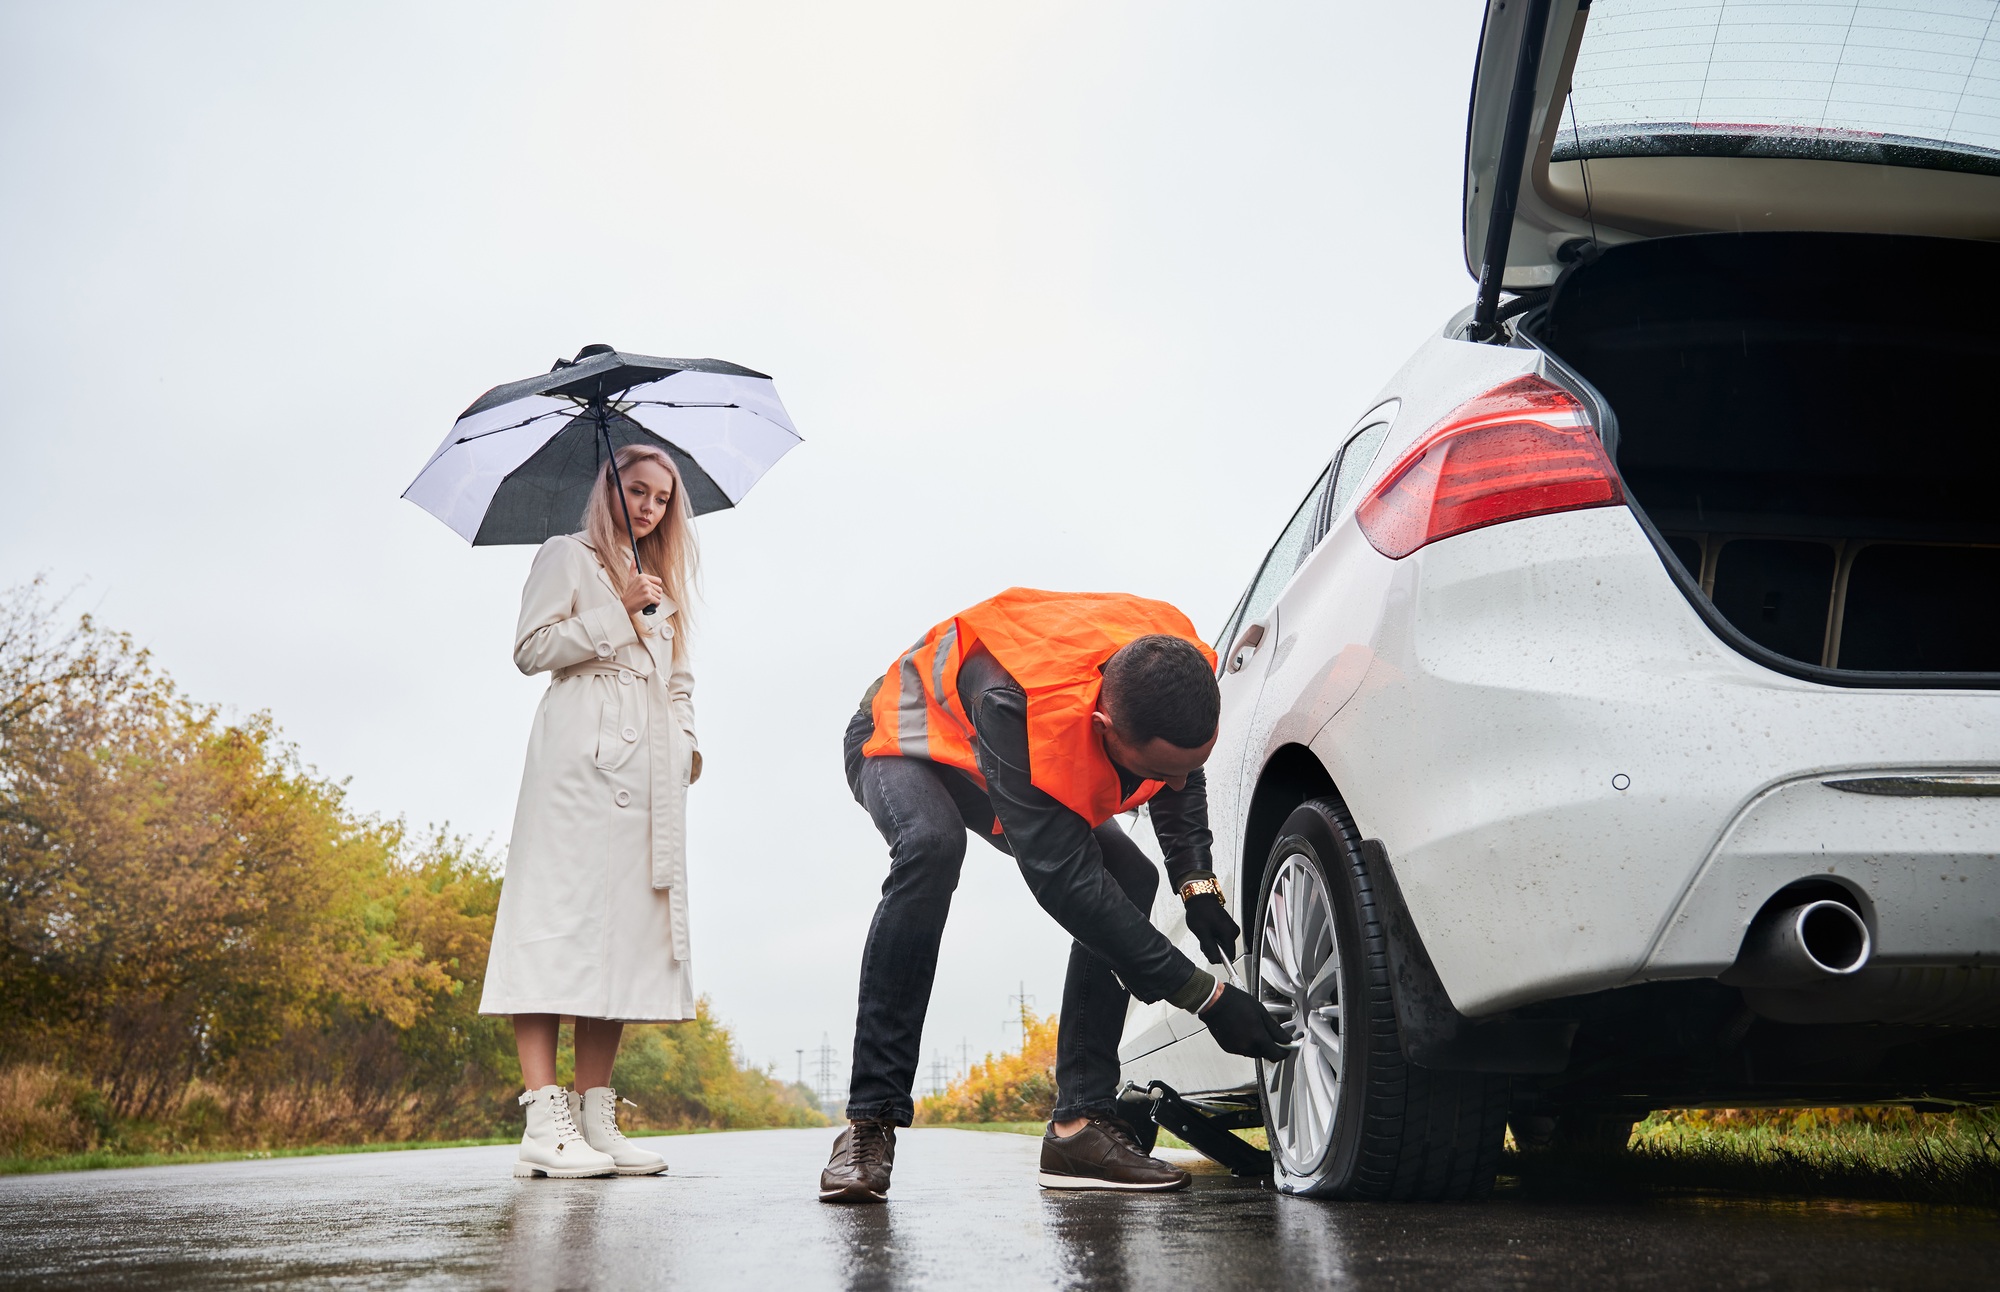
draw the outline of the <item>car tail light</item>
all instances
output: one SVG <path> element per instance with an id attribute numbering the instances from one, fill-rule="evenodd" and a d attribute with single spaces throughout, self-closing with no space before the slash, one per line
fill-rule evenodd
<path id="1" fill-rule="evenodd" d="M 1517 378 L 1471 400 L 1449 414 L 1411 449 L 1357 508 L 1357 523 L 1375 549 L 1398 560 L 1436 540 L 1502 522 L 1565 511 L 1623 504 L 1622 486 L 1581 404 L 1567 392 L 1539 376 Z"/>

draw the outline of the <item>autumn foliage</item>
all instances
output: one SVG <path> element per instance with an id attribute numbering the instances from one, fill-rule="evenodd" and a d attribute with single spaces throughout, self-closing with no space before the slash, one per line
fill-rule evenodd
<path id="1" fill-rule="evenodd" d="M 66 626 L 35 584 L 0 597 L 0 1154 L 75 1152 L 128 1141 L 145 1148 L 480 1136 L 515 1125 L 518 1079 L 507 1021 L 476 1014 L 500 878 L 491 858 L 442 832 L 413 837 L 400 822 L 361 816 L 346 805 L 343 788 L 303 764 L 266 715 L 233 722 L 183 696 L 143 650 L 86 618 Z M 704 1012 L 701 1020 L 671 1028 L 633 1028 L 616 1077 L 654 1126 L 807 1124 L 818 1117 L 786 1087 L 735 1062 L 728 1033 Z"/>
<path id="2" fill-rule="evenodd" d="M 921 1099 L 915 1120 L 921 1124 L 1016 1122 L 1046 1120 L 1055 1106 L 1057 1091 L 1054 1073 L 1058 1025 L 1056 1015 L 1039 1016 L 1024 1008 L 1022 1012 L 1023 1043 L 1020 1049 L 997 1056 L 988 1053 L 984 1061 L 973 1065 L 966 1076 L 939 1094 Z"/>

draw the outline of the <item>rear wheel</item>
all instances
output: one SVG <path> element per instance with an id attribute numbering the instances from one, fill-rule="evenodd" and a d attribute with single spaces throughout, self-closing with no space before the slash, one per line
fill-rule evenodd
<path id="1" fill-rule="evenodd" d="M 1258 1063 L 1259 1086 L 1278 1188 L 1296 1194 L 1378 1200 L 1442 1200 L 1484 1196 L 1492 1186 L 1504 1140 L 1508 1091 L 1505 1077 L 1419 1068 L 1403 1058 L 1384 931 L 1358 837 L 1339 798 L 1310 800 L 1289 816 L 1265 866 L 1252 927 L 1254 995 L 1289 1032 L 1298 1049 L 1281 1063 Z"/>

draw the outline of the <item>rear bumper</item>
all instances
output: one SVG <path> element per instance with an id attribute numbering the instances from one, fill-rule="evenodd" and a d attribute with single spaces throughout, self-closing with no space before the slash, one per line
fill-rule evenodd
<path id="1" fill-rule="evenodd" d="M 1826 783 L 1843 779 L 1815 775 L 1775 785 L 1757 795 L 1729 825 L 1694 878 L 1645 965 L 1646 977 L 1714 976 L 1730 964 L 1741 942 L 1742 911 L 1755 912 L 1770 893 L 1803 877 L 1831 882 L 1849 893 L 1871 929 L 1874 967 L 2000 965 L 2000 906 L 1994 886 L 2000 875 L 2000 798 L 1900 797 L 1844 792 Z"/>
<path id="2" fill-rule="evenodd" d="M 2000 767 L 2000 693 L 1837 689 L 1783 676 L 1754 664 L 1717 641 L 1678 592 L 1631 512 L 1610 508 L 1523 520 L 1441 541 L 1398 563 L 1362 683 L 1313 740 L 1365 835 L 1385 840 L 1415 926 L 1454 1005 L 1468 1016 L 1655 979 L 1714 976 L 1732 961 L 1751 918 L 1776 890 L 1803 879 L 1830 879 L 1852 892 L 1876 933 L 1880 966 L 1992 964 L 2000 954 L 2000 798 L 1900 799 L 1842 793 L 1820 783 L 1833 775 L 1891 771 L 1991 771 Z"/>

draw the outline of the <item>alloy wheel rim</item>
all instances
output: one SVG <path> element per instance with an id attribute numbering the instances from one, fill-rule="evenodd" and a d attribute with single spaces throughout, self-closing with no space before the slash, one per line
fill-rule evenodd
<path id="1" fill-rule="evenodd" d="M 1283 1027 L 1297 1048 L 1284 1061 L 1259 1063 L 1259 1078 L 1272 1127 L 1273 1146 L 1287 1167 L 1303 1172 L 1315 1165 L 1331 1141 L 1343 1073 L 1343 1056 L 1338 942 L 1330 898 L 1318 867 L 1301 852 L 1282 858 L 1263 911 L 1258 951 L 1257 1000 Z"/>

